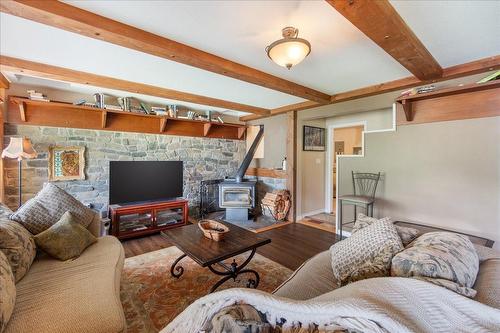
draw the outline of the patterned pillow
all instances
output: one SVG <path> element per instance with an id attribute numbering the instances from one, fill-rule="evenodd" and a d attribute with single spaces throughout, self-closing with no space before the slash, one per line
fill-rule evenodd
<path id="1" fill-rule="evenodd" d="M 36 247 L 32 235 L 22 226 L 19 223 L 12 221 L 5 217 L 0 217 L 0 252 L 3 252 L 9 261 L 11 267 L 15 278 L 16 283 L 23 278 L 28 271 L 36 255 Z"/>
<path id="2" fill-rule="evenodd" d="M 11 219 L 20 223 L 29 231 L 35 235 L 47 229 L 59 220 L 66 211 L 70 211 L 78 223 L 86 227 L 90 224 L 93 218 L 93 211 L 85 206 L 72 196 L 52 183 L 48 183 L 43 188 L 36 196 L 28 201 L 10 216 Z"/>
<path id="3" fill-rule="evenodd" d="M 431 232 L 423 235 L 418 238 L 407 248 L 395 256 L 392 261 L 391 274 L 393 276 L 418 278 L 444 287 L 463 295 L 467 297 L 475 297 L 476 291 L 471 288 L 474 284 L 479 268 L 479 258 L 473 245 L 467 236 L 448 232 Z"/>
<path id="4" fill-rule="evenodd" d="M 66 260 L 77 257 L 89 246 L 97 241 L 97 238 L 90 233 L 87 229 L 75 221 L 74 215 L 70 212 L 66 212 L 59 221 L 46 230 L 38 234 L 34 237 L 37 245 L 39 247 L 51 256 L 60 260 Z"/>
<path id="5" fill-rule="evenodd" d="M 13 312 L 15 304 L 16 294 L 16 289 L 14 277 L 8 260 L 6 256 L 0 251 L 0 333 L 4 330 Z"/>
<path id="6" fill-rule="evenodd" d="M 377 221 L 355 233 L 350 237 L 333 245 L 330 249 L 332 260 L 332 266 L 334 275 L 339 286 L 345 285 L 351 282 L 374 277 L 389 276 L 391 261 L 394 255 L 403 249 L 403 245 L 394 225 L 389 221 Z"/>
<path id="7" fill-rule="evenodd" d="M 405 247 L 409 244 L 416 238 L 418 237 L 420 233 L 419 230 L 412 228 L 400 226 L 396 226 L 396 229 L 401 239 L 403 244 Z M 352 230 L 352 234 L 363 228 L 377 221 L 392 221 L 390 217 L 385 217 L 381 219 L 373 218 L 374 217 L 369 217 L 361 213 L 359 213 L 357 217 L 356 221 Z"/>

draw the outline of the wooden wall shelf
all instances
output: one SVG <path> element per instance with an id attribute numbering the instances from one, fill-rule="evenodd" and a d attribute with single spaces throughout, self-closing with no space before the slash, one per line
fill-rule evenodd
<path id="1" fill-rule="evenodd" d="M 245 174 L 249 176 L 263 177 L 276 178 L 280 178 L 284 179 L 288 177 L 287 176 L 286 171 L 282 170 L 263 168 L 248 168 Z"/>
<path id="2" fill-rule="evenodd" d="M 186 136 L 242 140 L 246 131 L 246 125 L 210 122 L 173 118 L 129 112 L 109 110 L 83 106 L 77 106 L 69 103 L 36 101 L 25 98 L 10 96 L 9 105 L 6 117 L 6 123 L 59 127 L 115 131 Z"/>
<path id="3" fill-rule="evenodd" d="M 426 123 L 457 120 L 479 118 L 500 116 L 500 80 L 479 84 L 474 84 L 435 91 L 429 93 L 400 98 L 396 100 L 396 125 L 402 125 L 421 124 Z"/>
<path id="4" fill-rule="evenodd" d="M 415 102 L 438 98 L 461 94 L 465 94 L 475 92 L 492 89 L 500 88 L 500 80 L 498 80 L 480 84 L 475 83 L 461 86 L 441 89 L 434 91 L 426 93 L 402 97 L 395 100 L 401 105 L 405 114 L 406 121 L 413 121 L 415 111 L 413 105 Z"/>

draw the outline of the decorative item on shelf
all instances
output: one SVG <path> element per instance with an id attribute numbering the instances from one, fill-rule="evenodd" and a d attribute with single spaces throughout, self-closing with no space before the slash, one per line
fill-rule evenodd
<path id="1" fill-rule="evenodd" d="M 84 99 L 78 99 L 77 101 L 73 102 L 73 105 L 83 105 L 87 104 L 87 101 Z"/>
<path id="2" fill-rule="evenodd" d="M 41 101 L 50 102 L 50 101 L 44 94 L 37 92 L 34 90 L 27 90 L 28 95 L 31 100 Z"/>
<path id="3" fill-rule="evenodd" d="M 229 228 L 223 224 L 214 220 L 199 220 L 198 225 L 205 237 L 215 241 L 220 241 L 224 239 L 225 234 L 229 232 Z"/>
<path id="4" fill-rule="evenodd" d="M 290 208 L 291 203 L 290 198 L 290 194 L 288 190 L 278 190 L 271 193 L 266 193 L 264 197 L 261 201 L 261 206 L 263 215 L 273 217 L 277 221 L 283 221 L 286 217 Z"/>
<path id="5" fill-rule="evenodd" d="M 177 118 L 177 105 L 168 105 L 168 116 L 171 118 Z"/>
<path id="6" fill-rule="evenodd" d="M 168 114 L 167 107 L 162 107 L 152 106 L 151 108 L 151 112 L 157 115 L 162 116 L 168 116 Z"/>
<path id="7" fill-rule="evenodd" d="M 68 147 L 58 146 L 51 146 L 49 149 L 49 181 L 76 180 L 81 180 L 85 179 L 84 169 L 85 167 L 85 155 L 84 157 L 85 147 L 81 146 L 72 146 Z"/>
<path id="8" fill-rule="evenodd" d="M 417 88 L 417 94 L 421 94 L 434 91 L 437 88 L 433 85 L 427 85 L 429 86 L 425 86 Z"/>
<path id="9" fill-rule="evenodd" d="M 37 152 L 35 151 L 29 138 L 21 137 L 11 137 L 9 144 L 2 152 L 1 158 L 16 158 L 18 161 L 18 177 L 19 199 L 19 208 L 22 204 L 22 159 L 33 159 L 37 157 Z"/>
<path id="10" fill-rule="evenodd" d="M 285 67 L 290 70 L 292 66 L 296 65 L 305 59 L 311 52 L 311 44 L 306 40 L 298 37 L 298 29 L 291 27 L 286 27 L 282 29 L 282 34 L 283 38 L 274 42 L 266 47 L 266 53 L 271 60 L 280 66 Z"/>
<path id="11" fill-rule="evenodd" d="M 217 119 L 219 123 L 224 124 L 224 120 L 223 120 L 222 116 L 217 116 Z"/>
<path id="12" fill-rule="evenodd" d="M 285 171 L 286 171 L 287 167 L 287 158 L 286 155 L 282 161 L 282 170 Z"/>
<path id="13" fill-rule="evenodd" d="M 316 127 L 304 125 L 303 130 L 303 151 L 325 151 L 325 129 L 323 128 Z"/>
<path id="14" fill-rule="evenodd" d="M 197 112 L 193 111 L 188 111 L 187 114 L 188 119 L 194 120 L 198 115 Z"/>
<path id="15" fill-rule="evenodd" d="M 479 84 L 488 82 L 496 80 L 500 80 L 500 70 L 499 70 L 485 77 L 477 82 Z"/>
<path id="16" fill-rule="evenodd" d="M 125 111 L 130 112 L 130 102 L 131 102 L 129 97 L 120 97 L 116 99 L 118 100 L 118 102 L 124 112 Z"/>

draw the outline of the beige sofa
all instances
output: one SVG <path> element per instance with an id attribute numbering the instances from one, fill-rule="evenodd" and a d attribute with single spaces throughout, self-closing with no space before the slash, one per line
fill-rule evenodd
<path id="1" fill-rule="evenodd" d="M 101 332 L 105 333 L 122 332 L 126 330 L 125 319 L 120 299 L 120 280 L 124 262 L 124 251 L 122 245 L 116 238 L 108 236 L 98 238 L 98 243 L 89 246 L 78 259 L 67 261 L 60 261 L 42 254 L 37 256 L 29 271 L 16 285 L 17 294 L 15 307 L 4 333 L 17 333 L 30 332 L 44 333 L 67 332 L 75 333 L 80 332 Z M 97 237 L 100 233 L 100 217 L 96 214 L 88 229 Z"/>

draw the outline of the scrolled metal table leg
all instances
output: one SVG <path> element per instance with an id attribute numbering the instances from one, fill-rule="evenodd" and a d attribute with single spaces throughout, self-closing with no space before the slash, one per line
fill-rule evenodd
<path id="1" fill-rule="evenodd" d="M 186 257 L 186 254 L 184 254 L 175 260 L 171 267 L 170 271 L 172 276 L 176 278 L 180 278 L 184 272 L 184 268 L 181 266 L 180 265 L 176 267 L 177 264 L 185 257 Z"/>
<path id="2" fill-rule="evenodd" d="M 260 280 L 259 274 L 256 271 L 248 269 L 246 269 L 238 272 L 238 274 L 250 273 L 254 274 L 255 278 L 256 279 L 249 278 L 247 281 L 247 288 L 251 288 L 255 289 L 258 287 Z"/>

